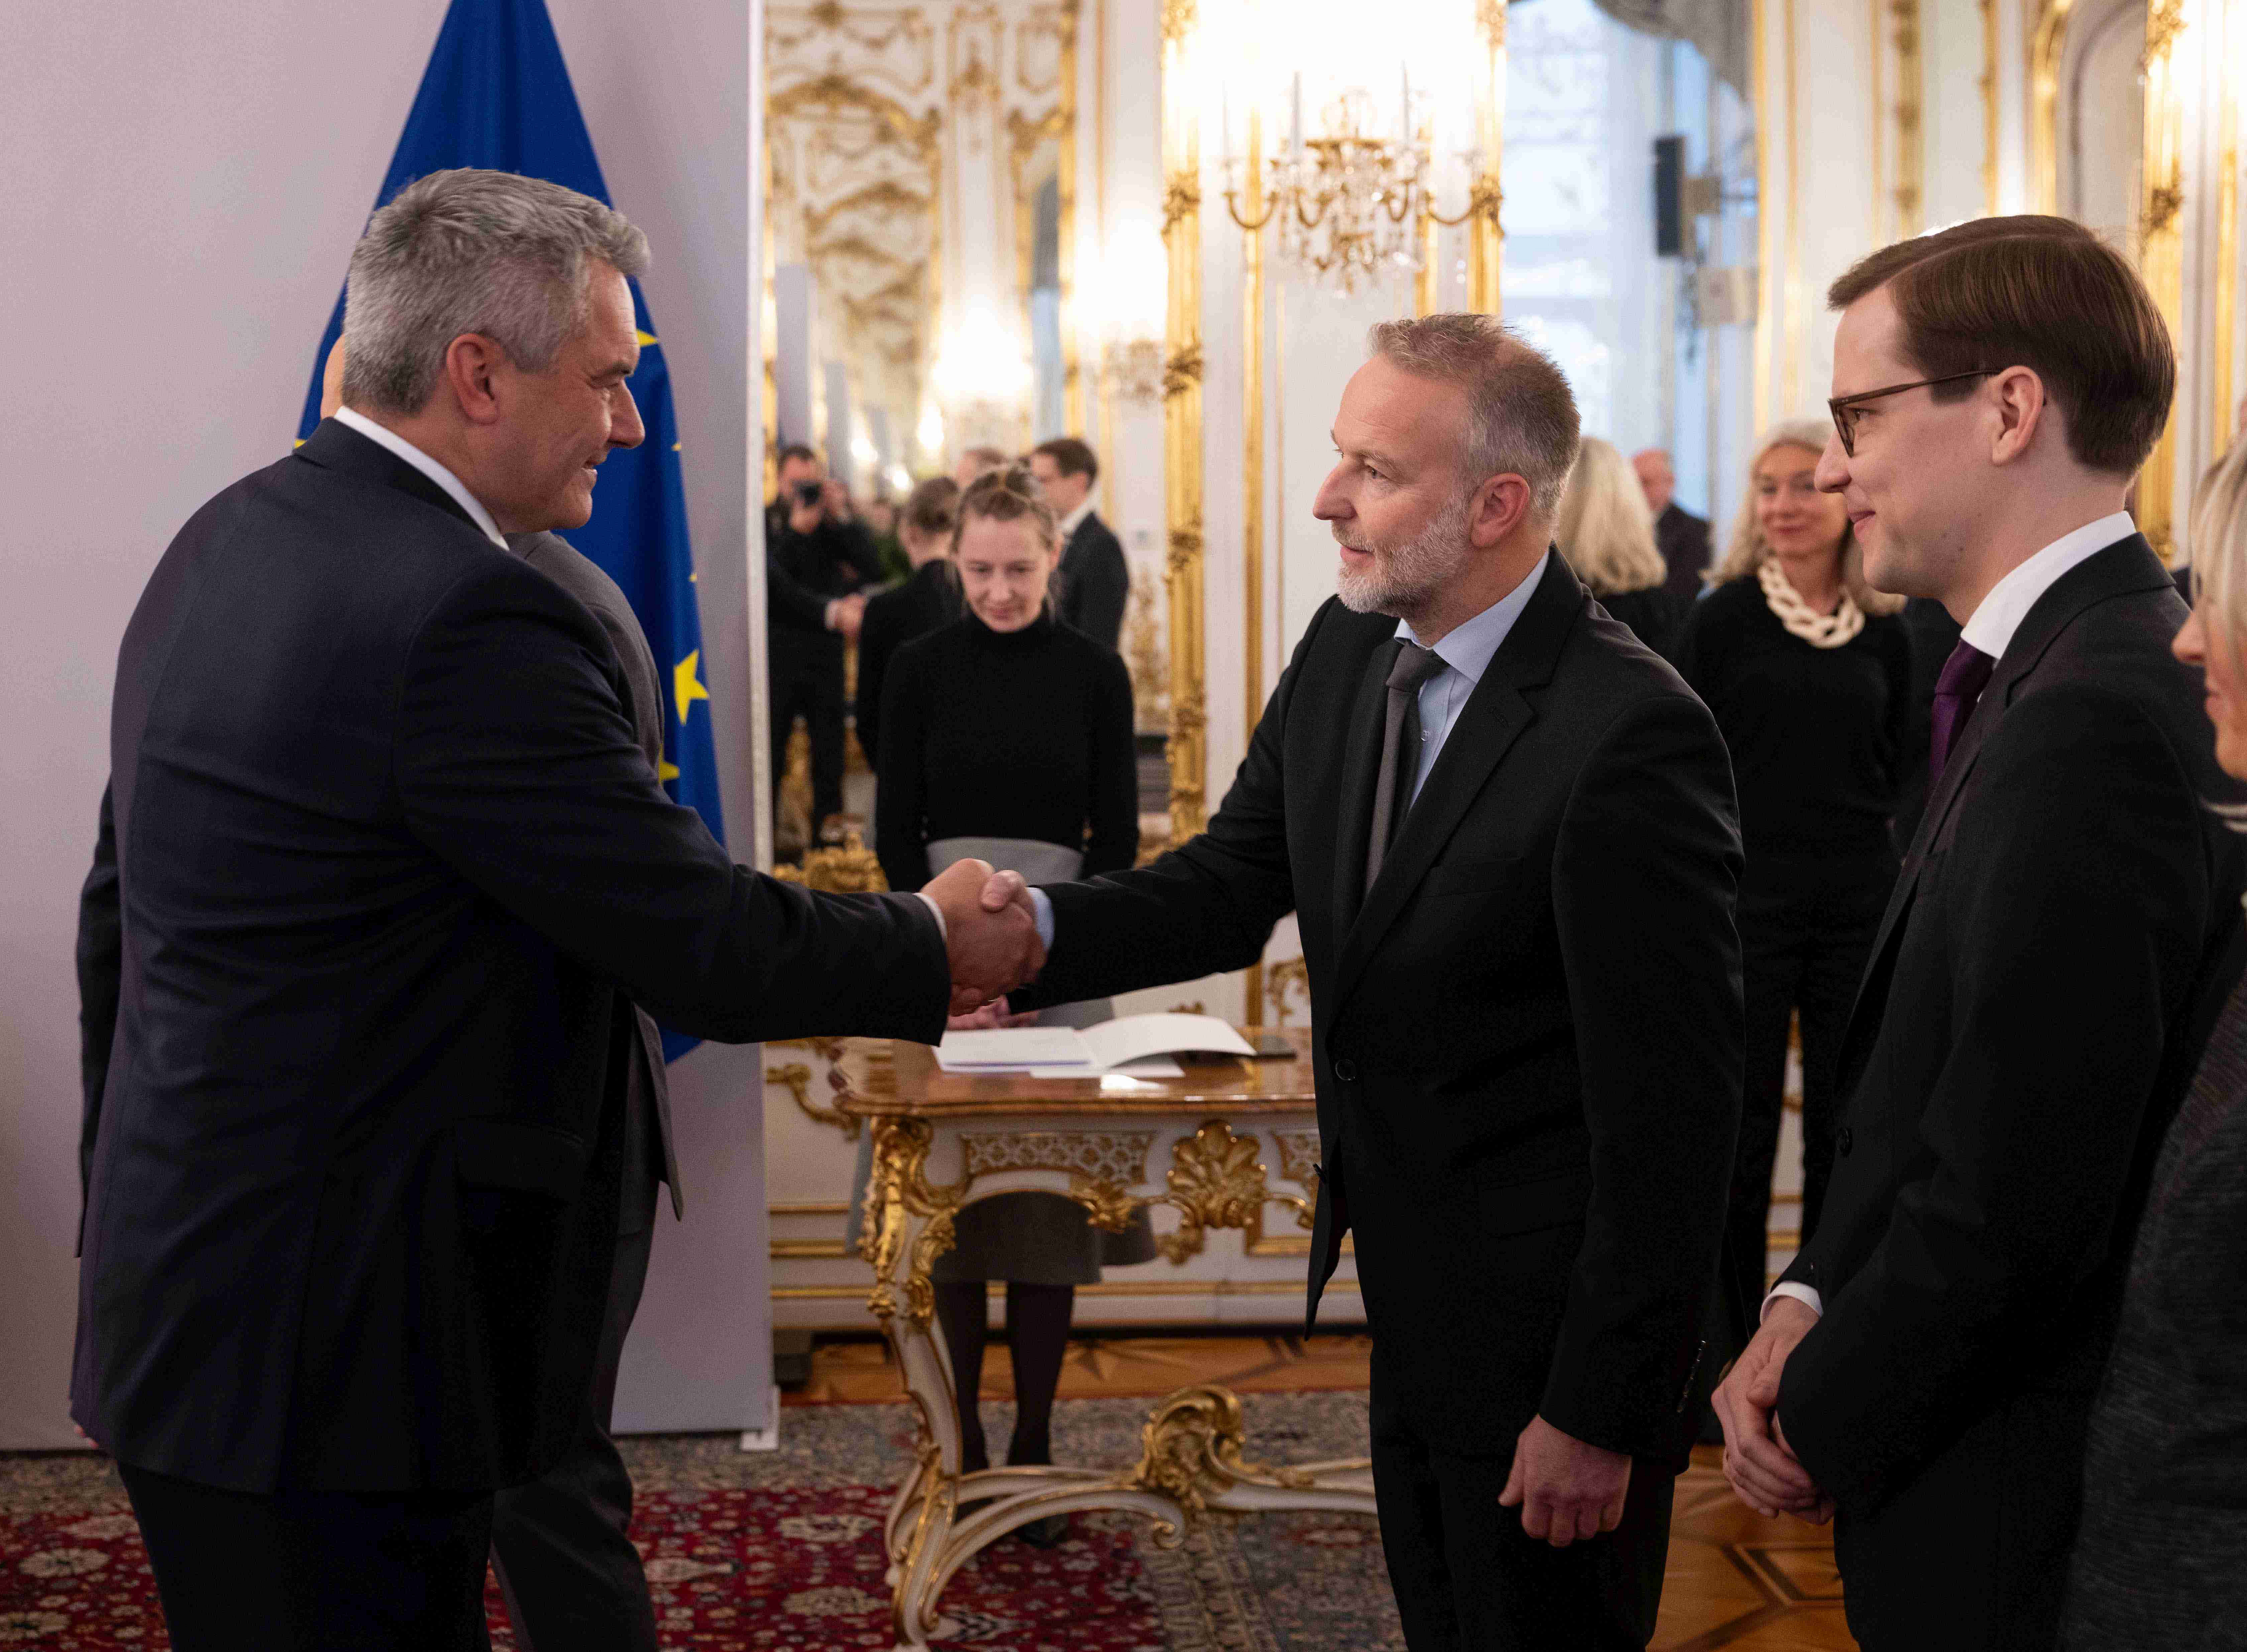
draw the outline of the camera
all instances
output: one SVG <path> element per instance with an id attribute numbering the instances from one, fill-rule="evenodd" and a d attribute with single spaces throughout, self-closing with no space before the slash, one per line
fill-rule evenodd
<path id="1" fill-rule="evenodd" d="M 817 481 L 803 481 L 794 484 L 793 490 L 798 506 L 808 507 L 818 504 L 823 497 L 823 484 Z"/>

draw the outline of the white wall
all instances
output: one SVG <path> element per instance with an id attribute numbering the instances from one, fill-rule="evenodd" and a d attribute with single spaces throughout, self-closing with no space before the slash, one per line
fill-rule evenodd
<path id="1" fill-rule="evenodd" d="M 0 0 L 0 152 L 9 156 L 10 224 L 0 276 L 14 372 L 0 443 L 7 474 L 9 645 L 1 651 L 0 831 L 0 1450 L 73 1444 L 64 1404 L 75 1308 L 79 1082 L 72 934 L 106 766 L 108 704 L 118 639 L 147 574 L 177 527 L 211 493 L 287 451 L 319 336 L 434 40 L 445 0 L 316 8 L 275 0 L 114 10 Z M 645 290 L 666 343 L 677 403 L 727 810 L 740 851 L 748 843 L 745 451 L 748 8 L 732 0 L 625 9 L 588 0 L 549 1 L 616 202 L 650 232 L 657 258 Z M 706 1048 L 673 1070 L 700 1280 L 666 1219 L 643 1325 L 657 1333 L 705 1283 L 743 1300 L 738 1321 L 702 1304 L 703 1341 L 632 1350 L 626 1399 L 659 1411 L 695 1396 L 715 1427 L 762 1422 L 770 1347 L 760 1333 L 765 1246 L 762 1197 L 725 1198 L 760 1177 L 757 1052 Z"/>

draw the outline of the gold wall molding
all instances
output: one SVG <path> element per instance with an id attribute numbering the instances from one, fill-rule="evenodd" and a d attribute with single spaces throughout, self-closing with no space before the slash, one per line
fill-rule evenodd
<path id="1" fill-rule="evenodd" d="M 1170 739 L 1172 842 L 1182 842 L 1205 824 L 1206 782 L 1203 525 L 1200 165 L 1196 111 L 1189 104 L 1196 79 L 1189 72 L 1196 14 L 1194 0 L 1163 0 L 1162 119 L 1165 181 L 1163 235 L 1169 262 L 1164 395 L 1168 590 L 1170 603 Z"/>
<path id="2" fill-rule="evenodd" d="M 2035 0 L 2030 15 L 2026 83 L 2030 203 L 2032 211 L 2051 215 L 2059 212 L 2059 144 L 2058 124 L 2060 70 L 2073 0 Z"/>
<path id="3" fill-rule="evenodd" d="M 1467 309 L 1495 316 L 1502 314 L 1503 195 L 1503 134 L 1506 66 L 1506 0 L 1478 0 L 1477 25 L 1484 56 L 1480 69 L 1483 80 L 1478 119 L 1482 169 L 1472 184 L 1465 230 L 1468 238 Z"/>
<path id="4" fill-rule="evenodd" d="M 1778 291 L 1770 218 L 1774 200 L 1772 157 L 1776 150 L 1771 130 L 1766 0 L 1751 0 L 1751 62 L 1757 184 L 1757 309 L 1753 338 L 1752 424 L 1758 431 L 1769 427 L 1774 345 L 1778 323 L 1775 307 Z"/>
<path id="5" fill-rule="evenodd" d="M 1271 964 L 1267 968 L 1266 994 L 1270 1002 L 1272 1013 L 1267 1025 L 1275 1027 L 1287 1027 L 1290 996 L 1301 992 L 1306 1015 L 1311 1011 L 1307 960 L 1301 955 Z"/>
<path id="6" fill-rule="evenodd" d="M 1982 172 L 1985 215 L 1997 215 L 1999 209 L 1999 180 L 2000 110 L 1998 87 L 2000 38 L 1996 0 L 1977 0 L 1980 20 L 1984 67 L 1977 84 L 1983 104 L 1984 151 Z"/>
<path id="7" fill-rule="evenodd" d="M 2175 341 L 2182 338 L 2185 85 L 2191 68 L 2178 58 L 2184 27 L 2183 0 L 2154 0 L 2148 9 L 2142 70 L 2144 137 L 2139 261 L 2141 276 Z M 2139 477 L 2136 515 L 2140 529 L 2166 563 L 2175 555 L 2174 503 L 2178 424 L 2173 408 L 2161 436 Z"/>
<path id="8" fill-rule="evenodd" d="M 862 1120 L 837 1109 L 819 1105 L 811 1100 L 810 1090 L 813 1075 L 809 1065 L 799 1062 L 766 1068 L 764 1076 L 768 1084 L 779 1084 L 788 1090 L 799 1110 L 814 1123 L 838 1129 L 846 1139 L 856 1140 L 860 1133 Z M 830 1081 L 839 1077 L 830 1068 Z"/>
<path id="9" fill-rule="evenodd" d="M 1894 232 L 1889 240 L 1901 240 L 1917 235 L 1923 226 L 1924 174 L 1923 167 L 1923 78 L 1920 0 L 1887 0 L 1888 38 L 1895 54 L 1897 84 L 1895 96 L 1888 112 L 1895 133 L 1895 178 L 1888 194 L 1894 212 Z"/>

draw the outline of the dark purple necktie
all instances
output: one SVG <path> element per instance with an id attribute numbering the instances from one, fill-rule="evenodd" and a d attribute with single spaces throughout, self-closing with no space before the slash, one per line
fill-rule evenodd
<path id="1" fill-rule="evenodd" d="M 1937 679 L 1933 700 L 1929 778 L 1930 788 L 1939 782 L 1957 737 L 1991 679 L 1996 659 L 1962 638 L 1947 659 Z"/>

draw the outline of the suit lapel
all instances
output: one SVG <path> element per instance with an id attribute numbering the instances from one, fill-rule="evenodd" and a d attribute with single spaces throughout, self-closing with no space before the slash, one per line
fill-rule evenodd
<path id="1" fill-rule="evenodd" d="M 1869 1009 L 1877 1013 L 1865 988 L 1881 977 L 1916 893 L 1929 851 L 1960 798 L 1987 739 L 2044 654 L 2072 622 L 2093 606 L 2119 596 L 2168 586 L 2171 578 L 2141 536 L 2134 535 L 2091 556 L 2048 588 L 2025 615 L 1964 727 L 1927 804 L 1888 905 L 1844 1041 L 1844 1063 L 1860 1039 L 1875 1029 L 1858 1025 Z"/>
<path id="2" fill-rule="evenodd" d="M 1549 682 L 1562 645 L 1584 607 L 1586 593 L 1557 554 L 1547 563 L 1543 578 L 1455 720 L 1431 772 L 1360 909 L 1339 906 L 1345 939 L 1337 963 L 1333 1000 L 1339 1007 L 1376 949 L 1521 733 L 1534 721 L 1535 713 L 1525 693 Z M 1375 778 L 1378 770 L 1382 712 L 1364 715 L 1362 693 L 1357 729 L 1367 752 L 1362 786 L 1343 797 L 1345 829 L 1355 835 L 1355 851 L 1338 870 L 1362 880 Z"/>
<path id="3" fill-rule="evenodd" d="M 1385 677 L 1391 651 L 1385 638 L 1375 646 L 1363 666 L 1357 688 L 1348 703 L 1345 744 L 1337 801 L 1339 810 L 1334 906 L 1335 935 L 1348 935 L 1364 896 L 1363 876 L 1368 849 L 1373 794 L 1377 775 L 1386 698 Z"/>

